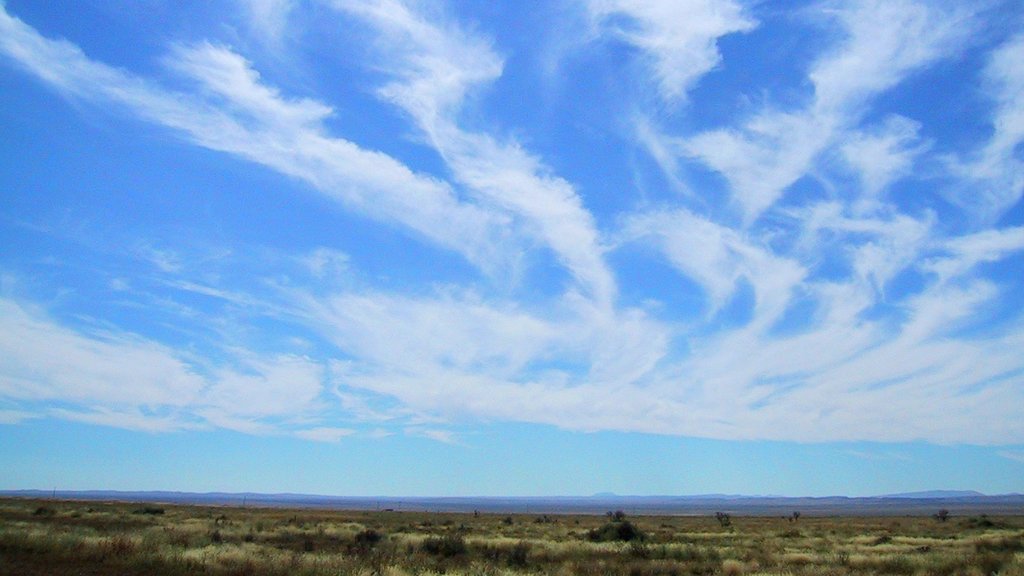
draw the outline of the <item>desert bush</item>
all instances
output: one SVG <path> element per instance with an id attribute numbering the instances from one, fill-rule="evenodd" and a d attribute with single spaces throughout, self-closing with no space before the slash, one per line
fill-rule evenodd
<path id="1" fill-rule="evenodd" d="M 626 514 L 621 510 L 617 510 L 615 511 L 608 511 L 606 514 L 610 521 L 615 522 L 621 522 L 625 520 Z"/>
<path id="2" fill-rule="evenodd" d="M 524 541 L 518 541 L 511 549 L 508 554 L 507 563 L 509 567 L 516 568 L 524 568 L 527 566 L 529 553 L 531 548 L 530 544 Z"/>
<path id="3" fill-rule="evenodd" d="M 528 564 L 528 560 L 531 549 L 531 543 L 521 540 L 513 544 L 502 543 L 496 544 L 483 544 L 478 547 L 479 555 L 490 564 L 495 565 L 500 565 L 504 564 L 510 568 L 525 568 Z"/>
<path id="4" fill-rule="evenodd" d="M 1005 536 L 996 538 L 982 538 L 975 541 L 974 546 L 976 551 L 981 552 L 1014 552 L 1024 550 L 1024 540 L 1020 536 L 1016 537 L 1009 537 Z"/>
<path id="5" fill-rule="evenodd" d="M 651 557 L 651 549 L 642 539 L 635 539 L 630 541 L 626 549 L 628 554 L 632 557 L 637 558 L 646 559 Z"/>
<path id="6" fill-rule="evenodd" d="M 127 536 L 120 535 L 101 541 L 99 545 L 99 551 L 102 557 L 108 557 L 123 558 L 128 556 L 134 552 L 136 548 L 135 542 Z"/>
<path id="7" fill-rule="evenodd" d="M 593 542 L 609 542 L 616 541 L 627 542 L 635 540 L 644 540 L 644 534 L 628 520 L 621 521 L 611 521 L 598 528 L 590 530 L 587 534 L 588 539 Z"/>
<path id="8" fill-rule="evenodd" d="M 455 533 L 449 533 L 439 537 L 435 536 L 426 538 L 421 544 L 421 550 L 429 554 L 440 556 L 447 558 L 465 554 L 467 550 L 465 539 L 461 534 Z"/>
<path id="9" fill-rule="evenodd" d="M 881 558 L 875 564 L 876 569 L 883 574 L 893 574 L 902 575 L 914 574 L 917 568 L 910 558 L 903 555 L 895 555 Z"/>
<path id="10" fill-rule="evenodd" d="M 744 574 L 746 567 L 742 562 L 734 559 L 725 559 L 722 564 L 722 574 L 726 576 L 740 576 Z"/>
<path id="11" fill-rule="evenodd" d="M 356 553 L 370 551 L 383 539 L 383 535 L 379 532 L 373 529 L 365 529 L 355 534 L 353 538 L 352 548 Z"/>
<path id="12" fill-rule="evenodd" d="M 833 556 L 832 562 L 840 566 L 849 566 L 851 557 L 849 552 L 844 550 L 837 550 Z"/>

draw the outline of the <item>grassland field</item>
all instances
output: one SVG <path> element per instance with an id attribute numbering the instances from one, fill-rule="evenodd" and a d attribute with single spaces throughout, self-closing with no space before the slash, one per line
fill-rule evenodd
<path id="1" fill-rule="evenodd" d="M 944 522 L 932 517 L 734 517 L 727 519 L 710 516 L 605 516 L 472 514 L 196 506 L 143 503 L 44 500 L 0 498 L 0 575 L 310 575 L 500 575 L 523 574 L 579 575 L 854 575 L 887 574 L 917 575 L 1024 576 L 1024 516 L 952 516 Z"/>

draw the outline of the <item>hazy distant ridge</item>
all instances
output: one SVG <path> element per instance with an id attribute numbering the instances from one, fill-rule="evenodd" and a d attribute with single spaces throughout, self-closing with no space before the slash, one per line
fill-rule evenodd
<path id="1" fill-rule="evenodd" d="M 913 498 L 924 499 L 947 498 L 968 498 L 983 497 L 987 496 L 977 491 L 969 490 L 934 490 L 930 491 L 923 491 L 906 493 L 888 494 L 880 497 L 891 498 Z"/>
<path id="2" fill-rule="evenodd" d="M 929 515 L 944 507 L 954 514 L 1024 514 L 1024 494 L 986 495 L 973 491 L 930 491 L 867 497 L 792 497 L 725 495 L 721 494 L 676 496 L 623 496 L 607 493 L 592 496 L 546 497 L 352 497 L 298 494 L 230 493 L 219 492 L 199 493 L 164 491 L 71 491 L 17 490 L 0 491 L 0 495 L 17 497 L 156 502 L 203 505 L 281 507 L 413 511 L 458 512 L 478 511 L 496 513 L 601 514 L 607 511 L 620 509 L 633 514 L 701 515 L 722 511 L 740 515 L 790 515 L 794 510 L 806 515 Z"/>

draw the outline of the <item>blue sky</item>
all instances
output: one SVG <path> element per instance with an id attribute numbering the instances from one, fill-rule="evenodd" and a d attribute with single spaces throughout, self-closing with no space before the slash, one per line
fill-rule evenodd
<path id="1" fill-rule="evenodd" d="M 68 4 L 8 0 L 0 3 L 0 441 L 0 488 L 224 490 L 369 495 L 696 494 L 864 495 L 941 488 L 1024 493 L 1024 33 L 1024 16 L 1015 2 L 834 1 L 828 2 L 565 0 L 544 3 L 311 0 L 89 0 Z"/>

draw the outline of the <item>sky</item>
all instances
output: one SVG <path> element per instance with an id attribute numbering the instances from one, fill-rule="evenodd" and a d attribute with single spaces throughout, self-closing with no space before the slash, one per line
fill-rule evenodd
<path id="1" fill-rule="evenodd" d="M 936 489 L 1024 492 L 1024 13 L 1016 1 L 933 1 L 554 0 L 550 2 L 370 0 L 83 0 L 71 3 L 0 0 L 0 461 L 0 488 L 295 492 L 362 496 L 681 494 L 869 495 Z"/>

